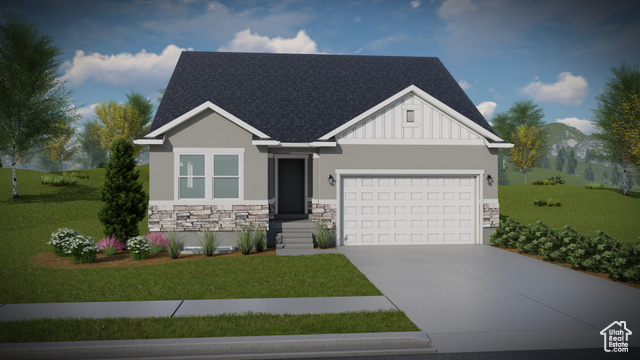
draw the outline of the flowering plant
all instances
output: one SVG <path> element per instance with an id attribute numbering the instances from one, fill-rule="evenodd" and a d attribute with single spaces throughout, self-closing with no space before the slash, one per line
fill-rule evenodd
<path id="1" fill-rule="evenodd" d="M 52 246 L 54 249 L 54 253 L 58 256 L 70 256 L 71 252 L 69 248 L 69 243 L 72 239 L 81 234 L 76 230 L 65 228 L 61 228 L 52 233 L 50 240 L 47 244 Z"/>
<path id="2" fill-rule="evenodd" d="M 153 232 L 146 235 L 148 242 L 150 246 L 150 254 L 156 254 L 163 250 L 164 248 L 169 246 L 169 241 L 163 233 L 159 232 Z"/>
<path id="3" fill-rule="evenodd" d="M 150 250 L 150 246 L 147 237 L 143 236 L 138 236 L 129 239 L 126 243 L 128 249 L 130 253 L 130 257 L 135 260 L 140 260 L 145 259 L 148 257 Z"/>
<path id="4" fill-rule="evenodd" d="M 88 236 L 82 235 L 77 235 L 70 240 L 68 244 L 68 248 L 71 256 L 72 263 L 76 264 L 87 263 L 91 263 L 95 262 L 96 254 L 99 250 L 93 238 Z"/>
<path id="5" fill-rule="evenodd" d="M 123 249 L 127 246 L 115 237 L 105 237 L 98 242 L 98 246 L 99 250 L 103 251 L 107 256 L 111 256 L 116 252 Z"/>

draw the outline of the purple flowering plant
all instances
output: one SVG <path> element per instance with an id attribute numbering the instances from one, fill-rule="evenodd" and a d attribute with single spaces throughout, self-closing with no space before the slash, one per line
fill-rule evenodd
<path id="1" fill-rule="evenodd" d="M 115 237 L 106 237 L 101 239 L 98 243 L 98 247 L 105 255 L 109 256 L 114 255 L 117 251 L 125 249 L 126 245 Z"/>

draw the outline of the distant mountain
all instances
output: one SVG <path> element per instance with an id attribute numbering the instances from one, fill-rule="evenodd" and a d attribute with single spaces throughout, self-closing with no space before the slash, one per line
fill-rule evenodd
<path id="1" fill-rule="evenodd" d="M 565 149 L 573 149 L 577 157 L 584 159 L 586 156 L 586 150 L 600 147 L 601 143 L 592 136 L 583 134 L 581 131 L 576 128 L 560 123 L 549 123 L 540 127 L 546 131 L 548 138 L 548 143 L 550 147 L 550 156 L 556 156 L 561 147 L 565 147 Z"/>

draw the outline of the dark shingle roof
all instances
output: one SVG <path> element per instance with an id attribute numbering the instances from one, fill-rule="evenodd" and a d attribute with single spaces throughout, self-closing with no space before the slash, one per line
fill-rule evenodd
<path id="1" fill-rule="evenodd" d="M 411 85 L 416 86 L 491 132 L 494 131 L 437 57 L 424 57 L 362 56 L 205 52 L 183 52 L 177 64 L 151 127 L 152 132 L 208 100 L 276 140 L 287 142 L 310 142 L 319 138 Z"/>

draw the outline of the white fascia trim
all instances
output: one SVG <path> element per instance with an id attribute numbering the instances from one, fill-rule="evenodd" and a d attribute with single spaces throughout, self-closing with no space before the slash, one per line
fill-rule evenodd
<path id="1" fill-rule="evenodd" d="M 515 144 L 503 142 L 497 143 L 489 143 L 489 142 L 485 140 L 485 145 L 489 148 L 513 148 Z"/>
<path id="2" fill-rule="evenodd" d="M 261 206 L 269 204 L 268 200 L 218 200 L 214 201 L 210 200 L 186 199 L 180 200 L 149 200 L 149 206 L 159 206 L 164 209 L 171 209 L 175 205 L 192 206 L 207 205 L 215 206 L 236 205 L 243 205 L 247 206 L 254 205 L 259 205 Z"/>
<path id="3" fill-rule="evenodd" d="M 311 147 L 336 147 L 337 145 L 338 144 L 334 141 L 315 141 L 310 143 Z"/>
<path id="4" fill-rule="evenodd" d="M 164 135 L 162 137 L 158 139 L 154 138 L 142 138 L 134 140 L 133 143 L 136 145 L 140 145 L 144 146 L 151 145 L 163 145 L 165 140 L 165 139 Z"/>
<path id="5" fill-rule="evenodd" d="M 302 142 L 298 143 L 294 142 L 286 143 L 288 142 L 279 142 L 277 146 L 276 144 L 274 147 L 293 148 L 307 148 L 330 147 L 336 147 L 337 145 L 335 141 L 324 141 L 322 142 Z"/>
<path id="6" fill-rule="evenodd" d="M 281 142 L 276 140 L 252 140 L 252 145 L 257 146 L 277 146 L 281 144 Z"/>
<path id="7" fill-rule="evenodd" d="M 338 176 L 376 175 L 413 175 L 411 176 L 420 175 L 428 176 L 433 175 L 484 175 L 485 171 L 484 169 L 336 169 L 335 171 Z"/>
<path id="8" fill-rule="evenodd" d="M 496 135 L 485 129 L 459 113 L 440 101 L 414 85 L 410 85 L 410 86 L 370 109 L 353 119 L 325 135 L 319 138 L 322 140 L 326 140 L 334 136 L 347 129 L 397 100 L 412 92 L 416 95 L 420 97 L 425 101 L 431 104 L 448 115 L 452 117 L 479 134 L 484 137 L 497 142 L 501 142 L 504 141 Z"/>
<path id="9" fill-rule="evenodd" d="M 221 115 L 235 124 L 241 127 L 254 135 L 264 139 L 269 139 L 270 137 L 242 120 L 209 101 L 208 101 L 195 108 L 148 134 L 146 137 L 156 137 L 161 135 L 190 119 L 196 115 L 208 109 L 213 111 Z"/>
<path id="10" fill-rule="evenodd" d="M 474 146 L 483 146 L 487 144 L 485 140 L 481 139 L 469 139 L 465 140 L 461 139 L 374 139 L 352 138 L 343 138 L 337 141 L 346 145 L 351 144 L 390 145 L 446 145 L 465 146 L 469 145 Z"/>

